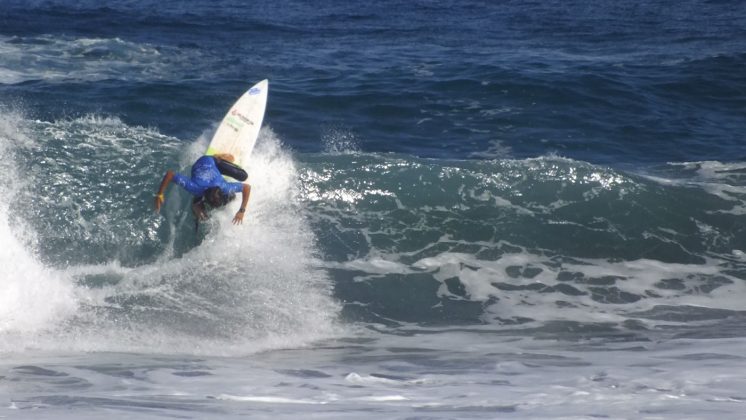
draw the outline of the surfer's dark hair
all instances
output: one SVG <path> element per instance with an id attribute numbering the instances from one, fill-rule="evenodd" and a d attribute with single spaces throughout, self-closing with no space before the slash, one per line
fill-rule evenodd
<path id="1" fill-rule="evenodd" d="M 208 204 L 213 208 L 225 206 L 228 203 L 235 197 L 234 194 L 228 194 L 224 192 L 218 187 L 212 187 L 205 190 L 204 197 Z"/>

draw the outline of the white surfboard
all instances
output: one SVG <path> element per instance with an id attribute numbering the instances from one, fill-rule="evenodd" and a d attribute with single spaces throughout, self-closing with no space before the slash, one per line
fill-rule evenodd
<path id="1" fill-rule="evenodd" d="M 256 84 L 245 92 L 230 109 L 222 121 L 211 141 L 205 154 L 212 155 L 220 153 L 231 153 L 235 158 L 235 163 L 243 167 L 247 162 L 256 142 L 265 112 L 268 93 L 268 80 L 265 79 Z"/>

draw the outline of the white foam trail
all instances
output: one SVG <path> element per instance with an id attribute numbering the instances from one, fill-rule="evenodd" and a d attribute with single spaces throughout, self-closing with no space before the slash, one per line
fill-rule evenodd
<path id="1" fill-rule="evenodd" d="M 230 223 L 239 203 L 238 199 L 226 209 L 213 212 L 211 221 L 204 228 L 210 230 L 202 244 L 180 257 L 128 270 L 122 273 L 124 279 L 108 291 L 108 300 L 130 296 L 151 297 L 155 302 L 135 310 L 178 312 L 180 317 L 196 319 L 195 324 L 206 323 L 217 329 L 218 337 L 202 337 L 197 346 L 191 334 L 203 334 L 199 331 L 189 331 L 195 326 L 175 325 L 167 327 L 183 331 L 167 331 L 156 344 L 149 340 L 153 332 L 125 331 L 130 349 L 181 352 L 189 345 L 187 352 L 231 355 L 281 347 L 297 347 L 335 332 L 334 320 L 338 308 L 330 297 L 328 280 L 321 271 L 311 268 L 313 237 L 303 217 L 296 198 L 296 172 L 292 158 L 281 148 L 279 141 L 269 129 L 265 129 L 248 168 L 252 193 L 243 225 L 235 226 Z M 187 158 L 194 158 L 195 146 L 187 150 Z M 109 337 L 111 343 L 122 342 L 121 337 Z M 100 349 L 102 343 L 93 342 Z"/>

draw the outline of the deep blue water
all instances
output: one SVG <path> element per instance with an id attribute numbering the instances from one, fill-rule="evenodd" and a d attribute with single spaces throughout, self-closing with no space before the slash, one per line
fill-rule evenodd
<path id="1" fill-rule="evenodd" d="M 261 373 L 273 396 L 283 392 L 275 383 L 301 383 L 291 397 L 334 404 L 338 385 L 396 387 L 422 382 L 395 374 L 404 354 L 411 351 L 412 379 L 433 374 L 434 360 L 457 360 L 458 385 L 432 395 L 461 395 L 465 382 L 492 396 L 492 368 L 508 382 L 531 366 L 553 373 L 555 350 L 590 373 L 566 388 L 585 392 L 587 382 L 617 396 L 603 382 L 631 366 L 642 371 L 635 353 L 624 353 L 624 365 L 604 365 L 602 353 L 621 343 L 678 360 L 649 370 L 668 375 L 637 387 L 624 374 L 623 397 L 640 396 L 641 389 L 695 396 L 705 418 L 713 401 L 743 401 L 743 380 L 724 377 L 693 380 L 685 372 L 709 368 L 691 361 L 701 356 L 723 372 L 740 363 L 731 341 L 746 337 L 746 28 L 746 3 L 739 1 L 359 1 L 30 1 L 0 0 L 0 241 L 0 352 L 85 352 L 238 357 L 242 372 L 245 355 L 263 351 Z M 245 226 L 231 227 L 229 212 L 218 212 L 196 233 L 185 193 L 172 186 L 161 215 L 152 212 L 153 196 L 166 169 L 188 172 L 228 108 L 247 88 L 266 77 L 271 84 L 264 126 L 248 169 L 253 191 Z M 209 410 L 226 410 L 218 401 L 241 401 L 244 384 L 231 363 L 212 360 L 203 368 L 237 384 L 233 393 L 210 392 Z M 300 360 L 272 350 L 308 346 L 313 366 L 279 371 L 274 360 Z M 535 403 L 496 403 L 484 411 L 541 417 L 554 412 L 551 404 L 537 411 L 520 411 Z M 516 400 L 541 392 L 562 401 L 573 398 L 541 388 L 530 375 L 522 377 Z M 648 411 L 594 411 L 583 401 L 569 416 L 641 417 Z M 557 343 L 535 366 L 523 352 L 544 341 Z M 48 375 L 12 359 L 14 371 L 0 378 Z M 390 376 L 364 376 L 345 368 L 357 362 Z M 76 404 L 29 397 L 24 408 Z M 450 413 L 461 418 L 483 400 L 476 397 Z M 687 359 L 672 348 L 685 339 L 695 340 Z M 92 387 L 113 398 L 118 385 L 104 381 Z M 93 371 L 109 369 L 107 356 L 96 353 Z M 500 365 L 494 354 L 511 356 L 525 365 Z M 322 398 L 305 394 L 315 386 L 330 393 Z M 135 378 L 144 363 L 134 356 Z M 709 348 L 714 339 L 726 358 Z M 509 350 L 492 351 L 483 341 Z"/>
<path id="2" fill-rule="evenodd" d="M 274 83 L 267 121 L 287 144 L 302 152 L 320 151 L 323 137 L 337 128 L 354 133 L 360 150 L 442 158 L 533 157 L 553 153 L 580 160 L 606 164 L 711 160 L 732 161 L 744 158 L 743 124 L 746 78 L 740 70 L 745 65 L 746 7 L 740 2 L 547 2 L 409 1 L 363 2 L 228 2 L 210 3 L 191 1 L 163 5 L 159 2 L 4 1 L 1 24 L 4 43 L 20 50 L 35 44 L 38 54 L 25 57 L 6 55 L 6 68 L 40 72 L 50 66 L 64 73 L 52 81 L 39 74 L 25 74 L 1 89 L 6 103 L 22 102 L 27 113 L 46 118 L 93 113 L 119 116 L 128 124 L 158 127 L 163 133 L 189 140 L 221 118 L 226 102 L 251 81 L 268 78 Z M 124 45 L 74 46 L 76 39 L 120 40 Z M 77 73 L 96 62 L 102 65 L 93 72 Z"/>

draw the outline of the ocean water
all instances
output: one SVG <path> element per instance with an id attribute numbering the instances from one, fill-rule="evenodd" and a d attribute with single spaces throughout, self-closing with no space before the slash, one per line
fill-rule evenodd
<path id="1" fill-rule="evenodd" d="M 491 418 L 742 418 L 746 405 L 746 9 L 741 1 L 485 1 L 471 0 L 303 1 L 0 0 L 0 418 L 66 419 L 127 418 L 390 418 L 413 419 Z M 244 225 L 231 225 L 234 208 L 217 212 L 196 232 L 186 192 L 171 186 L 160 214 L 153 212 L 153 196 L 167 168 L 185 173 L 204 150 L 224 113 L 246 88 L 267 77 L 271 83 L 265 122 L 248 166 L 252 194 Z"/>

